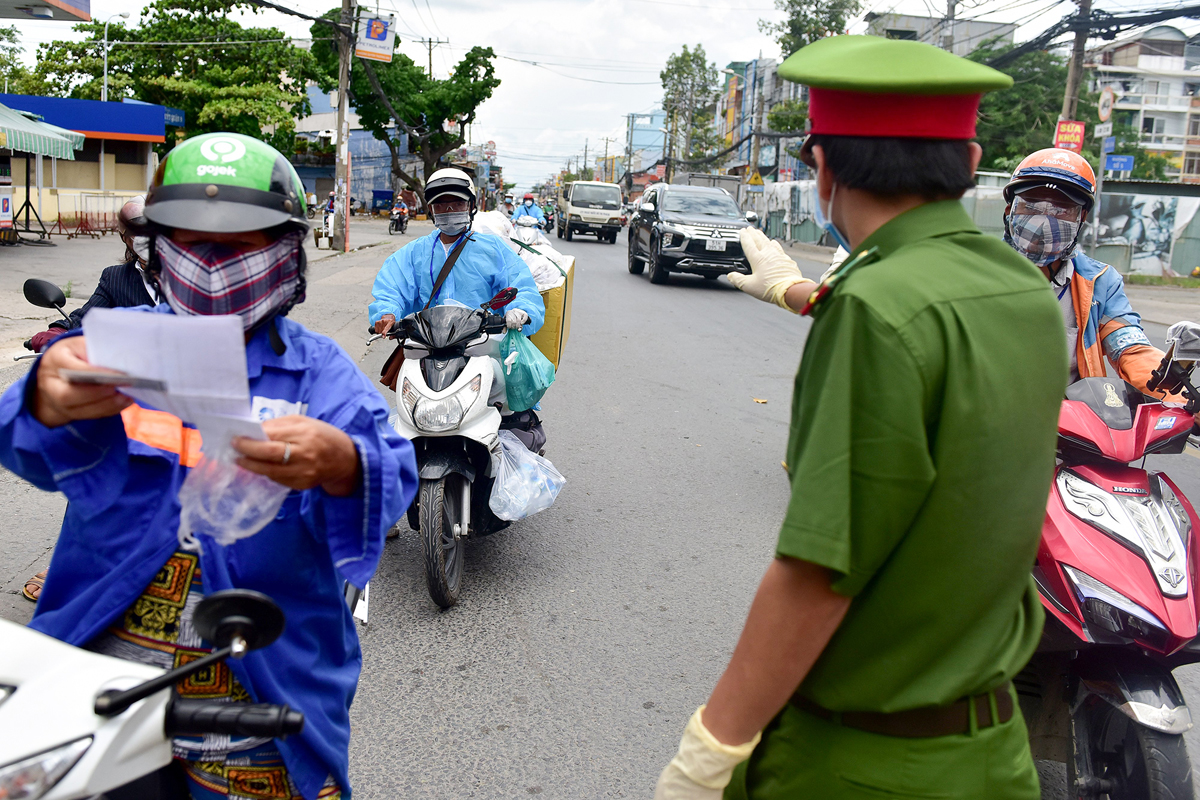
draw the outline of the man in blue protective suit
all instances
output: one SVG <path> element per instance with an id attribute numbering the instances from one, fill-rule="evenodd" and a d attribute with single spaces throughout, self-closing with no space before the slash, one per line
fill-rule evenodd
<path id="1" fill-rule="evenodd" d="M 330 800 L 348 795 L 349 710 L 360 672 L 361 653 L 352 617 L 343 598 L 343 581 L 364 586 L 379 562 L 386 530 L 406 509 L 418 485 L 412 447 L 387 424 L 388 406 L 340 346 L 285 316 L 305 295 L 303 239 L 307 230 L 302 183 L 286 158 L 261 140 L 215 132 L 178 144 L 158 170 L 144 207 L 151 238 L 148 274 L 167 302 L 146 313 L 189 315 L 237 314 L 244 326 L 249 395 L 268 440 L 233 439 L 239 466 L 291 489 L 275 518 L 254 535 L 223 546 L 202 531 L 194 534 L 199 549 L 180 540 L 180 487 L 201 461 L 200 432 L 167 412 L 139 405 L 113 387 L 70 382 L 62 370 L 92 370 L 82 330 L 67 331 L 0 399 L 0 463 L 43 490 L 62 492 L 70 502 L 31 627 L 68 643 L 116 657 L 167 668 L 211 652 L 191 621 L 199 598 L 229 588 L 258 590 L 274 598 L 288 619 L 282 637 L 267 647 L 213 667 L 208 680 L 180 682 L 177 693 L 208 701 L 285 704 L 305 714 L 304 731 L 285 740 L 243 736 L 175 737 L 175 762 L 161 775 L 164 785 L 185 781 L 193 800 L 255 794 L 268 785 L 274 797 Z"/>
<path id="2" fill-rule="evenodd" d="M 532 217 L 537 223 L 540 228 L 545 224 L 545 216 L 543 211 L 535 204 L 533 193 L 526 193 L 524 197 L 521 205 L 517 207 L 510 220 L 514 225 L 523 217 Z"/>
<path id="3" fill-rule="evenodd" d="M 507 287 L 516 288 L 518 293 L 504 315 L 509 329 L 520 329 L 529 337 L 542 327 L 545 313 L 543 301 L 528 266 L 498 236 L 470 233 L 470 225 L 478 207 L 472 179 L 463 170 L 448 168 L 436 171 L 426 184 L 425 197 L 432 211 L 436 230 L 428 236 L 412 241 L 386 259 L 377 276 L 372 292 L 375 299 L 369 306 L 370 321 L 378 333 L 385 333 L 401 318 L 421 310 L 430 299 L 437 278 L 450 255 L 457 248 L 463 249 L 432 304 L 453 300 L 475 309 Z"/>

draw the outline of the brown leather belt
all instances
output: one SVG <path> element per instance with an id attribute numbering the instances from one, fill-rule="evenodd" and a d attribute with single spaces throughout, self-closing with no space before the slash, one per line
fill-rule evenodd
<path id="1" fill-rule="evenodd" d="M 927 707 L 889 713 L 881 712 L 832 712 L 799 695 L 794 695 L 790 701 L 794 707 L 827 721 L 875 734 L 907 738 L 927 738 L 971 733 L 969 703 L 975 703 L 977 730 L 1008 722 L 1013 716 L 1014 706 L 1010 690 L 1011 682 L 1006 683 L 984 694 L 961 699 L 945 706 Z M 998 719 L 993 719 L 989 698 L 995 696 Z"/>

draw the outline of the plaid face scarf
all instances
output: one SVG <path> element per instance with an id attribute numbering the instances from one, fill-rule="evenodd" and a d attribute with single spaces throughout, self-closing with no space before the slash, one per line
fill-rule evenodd
<path id="1" fill-rule="evenodd" d="M 1080 222 L 1061 219 L 1050 215 L 1010 213 L 1008 220 L 1010 229 L 1005 238 L 1012 247 L 1039 267 L 1045 267 L 1062 258 L 1068 257 L 1075 244 L 1080 227 Z"/>
<path id="2" fill-rule="evenodd" d="M 162 263 L 160 284 L 164 299 L 177 314 L 206 316 L 236 314 L 242 318 L 244 330 L 248 331 L 281 309 L 291 300 L 299 281 L 299 259 L 304 233 L 292 232 L 264 248 L 242 252 L 217 243 L 203 243 L 186 246 L 179 245 L 164 236 L 156 237 L 156 251 Z"/>

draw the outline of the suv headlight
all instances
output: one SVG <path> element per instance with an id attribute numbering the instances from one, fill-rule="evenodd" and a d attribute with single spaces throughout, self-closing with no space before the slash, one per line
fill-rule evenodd
<path id="1" fill-rule="evenodd" d="M 15 763 L 0 767 L 0 800 L 36 800 L 48 792 L 77 762 L 91 745 L 93 738 L 89 736 Z"/>
<path id="2" fill-rule="evenodd" d="M 686 245 L 688 238 L 687 232 L 677 229 L 664 227 L 662 234 L 662 243 L 664 247 L 681 247 Z"/>
<path id="3" fill-rule="evenodd" d="M 1061 470 L 1058 476 L 1059 494 L 1067 510 L 1073 515 L 1107 533 L 1147 559 L 1163 594 L 1175 597 L 1186 595 L 1188 590 L 1186 541 L 1191 529 L 1190 519 L 1170 487 L 1156 475 L 1150 477 L 1150 496 L 1118 496 L 1105 491 L 1068 470 Z"/>
<path id="4" fill-rule="evenodd" d="M 1165 644 L 1167 631 L 1164 625 L 1150 612 L 1105 584 L 1085 573 L 1064 564 L 1063 568 L 1075 589 L 1076 595 L 1089 623 L 1114 634 L 1155 644 Z"/>
<path id="5" fill-rule="evenodd" d="M 430 432 L 442 432 L 453 429 L 458 426 L 479 395 L 481 387 L 481 376 L 476 375 L 471 382 L 452 394 L 442 398 L 433 398 L 422 395 L 406 377 L 403 382 L 401 393 L 402 400 L 417 429 Z"/>

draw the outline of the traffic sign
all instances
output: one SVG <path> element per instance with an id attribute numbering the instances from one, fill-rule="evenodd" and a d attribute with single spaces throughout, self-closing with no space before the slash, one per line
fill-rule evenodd
<path id="1" fill-rule="evenodd" d="M 748 185 L 755 186 L 762 186 L 764 182 L 759 172 L 756 170 L 750 177 L 748 181 Z"/>
<path id="2" fill-rule="evenodd" d="M 1107 155 L 1105 161 L 1105 169 L 1115 171 L 1131 171 L 1134 167 L 1134 157 L 1130 155 Z"/>
<path id="3" fill-rule="evenodd" d="M 1113 135 L 1113 122 L 1107 122 L 1095 126 L 1093 130 L 1093 137 L 1101 139 Z"/>
<path id="4" fill-rule="evenodd" d="M 1054 140 L 1055 147 L 1074 151 L 1078 153 L 1082 151 L 1085 139 L 1085 123 L 1077 121 L 1061 120 L 1057 124 Z"/>
<path id="5" fill-rule="evenodd" d="M 1114 136 L 1109 136 L 1104 139 L 1102 145 L 1102 152 L 1106 154 L 1114 152 L 1116 140 Z"/>
<path id="6" fill-rule="evenodd" d="M 1102 90 L 1098 104 L 1098 115 L 1100 122 L 1106 122 L 1110 119 L 1115 99 L 1115 95 L 1114 90 L 1110 87 L 1106 87 Z"/>

